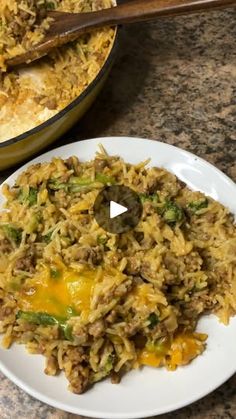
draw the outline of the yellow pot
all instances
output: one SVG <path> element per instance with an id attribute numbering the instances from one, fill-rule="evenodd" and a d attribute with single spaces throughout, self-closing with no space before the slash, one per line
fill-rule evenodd
<path id="1" fill-rule="evenodd" d="M 50 119 L 25 133 L 4 142 L 0 143 L 0 171 L 10 167 L 28 158 L 43 149 L 61 136 L 73 126 L 85 113 L 94 101 L 104 84 L 113 64 L 117 47 L 117 40 L 118 34 L 116 30 L 114 38 L 113 45 L 109 54 L 102 68 L 91 84 L 72 102 L 65 108 Z"/>

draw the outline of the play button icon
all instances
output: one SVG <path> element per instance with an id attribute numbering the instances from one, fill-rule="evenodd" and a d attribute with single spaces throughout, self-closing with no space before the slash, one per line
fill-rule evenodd
<path id="1" fill-rule="evenodd" d="M 122 185 L 113 185 L 105 188 L 99 193 L 95 201 L 93 209 L 95 218 L 100 227 L 109 232 L 115 234 L 120 234 L 131 230 L 137 225 L 142 215 L 142 205 L 138 194 L 130 188 Z"/>
<path id="2" fill-rule="evenodd" d="M 128 208 L 124 206 L 113 201 L 111 201 L 110 204 L 110 217 L 111 219 L 116 217 L 128 211 Z"/>

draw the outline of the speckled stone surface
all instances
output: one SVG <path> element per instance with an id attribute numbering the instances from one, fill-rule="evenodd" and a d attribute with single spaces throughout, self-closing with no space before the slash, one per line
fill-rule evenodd
<path id="1" fill-rule="evenodd" d="M 105 87 L 97 101 L 80 123 L 58 143 L 62 144 L 86 138 L 114 135 L 126 135 L 150 138 L 170 143 L 195 153 L 214 164 L 236 181 L 236 51 L 235 47 L 236 31 L 236 9 L 225 12 L 219 11 L 209 14 L 197 15 L 193 17 L 183 17 L 145 25 L 135 25 L 122 31 L 120 49 L 116 63 Z M 80 417 L 59 411 L 35 400 L 14 385 L 0 373 L 0 419 L 79 419 Z M 220 388 L 200 401 L 174 413 L 160 416 L 159 419 L 171 419 L 202 418 L 211 419 L 236 418 L 236 375 Z M 4 179 L 11 171 L 0 174 L 0 180 Z"/>

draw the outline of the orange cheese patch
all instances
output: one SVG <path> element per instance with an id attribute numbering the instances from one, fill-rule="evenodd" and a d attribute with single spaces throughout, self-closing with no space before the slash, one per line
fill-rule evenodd
<path id="1" fill-rule="evenodd" d="M 19 304 L 20 308 L 25 311 L 41 312 L 45 312 L 52 315 L 66 317 L 68 313 L 68 309 L 73 309 L 77 314 L 88 312 L 90 307 L 90 300 L 93 289 L 96 272 L 95 270 L 84 269 L 82 272 L 77 272 L 71 269 L 66 268 L 63 264 L 58 266 L 53 266 L 52 268 L 46 267 L 34 277 L 27 281 L 27 288 L 23 289 L 20 295 Z"/>
<path id="2" fill-rule="evenodd" d="M 154 353 L 155 352 L 150 352 L 147 350 L 143 350 L 141 354 L 140 353 L 139 361 L 140 365 L 145 365 L 153 367 L 159 367 L 162 360 L 163 360 L 163 356 L 160 356 Z"/>
<path id="3" fill-rule="evenodd" d="M 165 364 L 170 370 L 174 370 L 178 367 L 176 366 L 185 365 L 189 363 L 197 356 L 203 352 L 207 335 L 198 333 L 190 333 L 186 334 L 180 334 L 175 337 L 172 343 L 163 343 L 148 345 L 142 350 L 139 356 L 139 365 L 147 365 L 153 367 L 158 367 Z"/>

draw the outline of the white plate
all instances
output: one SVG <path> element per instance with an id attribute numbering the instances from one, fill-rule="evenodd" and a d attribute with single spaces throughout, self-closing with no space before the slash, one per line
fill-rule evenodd
<path id="1" fill-rule="evenodd" d="M 0 370 L 17 385 L 34 397 L 57 408 L 77 414 L 103 419 L 142 418 L 172 411 L 187 405 L 199 399 L 215 389 L 236 372 L 236 318 L 231 319 L 230 325 L 226 327 L 219 323 L 214 316 L 202 318 L 198 329 L 209 334 L 208 343 L 206 351 L 189 365 L 181 368 L 174 372 L 146 367 L 141 371 L 132 371 L 125 376 L 119 385 L 112 385 L 108 379 L 96 385 L 84 395 L 77 395 L 70 393 L 67 389 L 67 382 L 62 373 L 59 377 L 50 377 L 43 374 L 44 360 L 40 355 L 28 355 L 23 346 L 14 345 L 10 350 L 0 349 Z M 109 154 L 120 154 L 127 162 L 136 163 L 149 157 L 153 158 L 150 165 L 162 166 L 174 173 L 192 189 L 201 191 L 220 201 L 236 215 L 236 185 L 220 171 L 205 161 L 187 152 L 172 146 L 154 141 L 133 138 L 115 137 L 88 140 L 70 144 L 49 152 L 35 159 L 33 163 L 49 160 L 54 156 L 60 156 L 66 158 L 72 155 L 77 155 L 82 160 L 92 159 L 99 143 L 103 144 Z M 26 166 L 24 166 L 6 181 L 12 183 L 16 177 Z M 0 204 L 4 201 L 0 195 Z"/>

